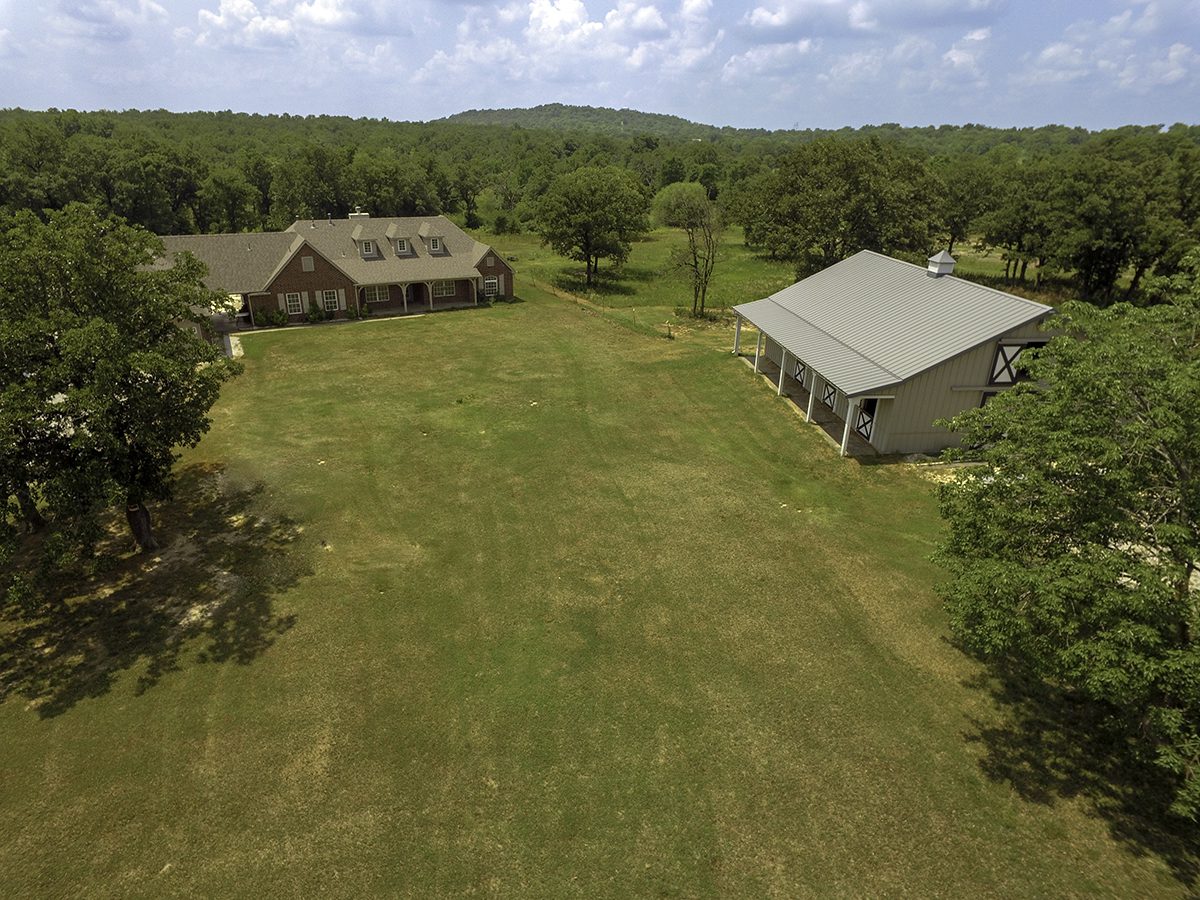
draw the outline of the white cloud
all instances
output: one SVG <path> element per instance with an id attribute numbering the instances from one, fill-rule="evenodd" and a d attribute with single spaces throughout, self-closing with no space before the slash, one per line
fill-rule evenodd
<path id="1" fill-rule="evenodd" d="M 812 39 L 805 38 L 799 41 L 779 44 L 766 44 L 753 47 L 743 53 L 732 56 L 724 64 L 721 75 L 722 80 L 729 82 L 752 81 L 770 74 L 785 74 L 794 70 L 801 61 L 813 51 L 815 45 Z"/>
<path id="2" fill-rule="evenodd" d="M 529 6 L 528 24 L 525 30 L 525 36 L 532 44 L 557 46 L 583 43 L 590 36 L 603 29 L 603 24 L 590 20 L 586 6 L 579 0 L 532 0 Z"/>
<path id="3" fill-rule="evenodd" d="M 981 75 L 980 62 L 991 34 L 991 28 L 980 28 L 969 32 L 951 46 L 942 56 L 943 61 L 961 73 L 977 76 Z"/>
<path id="4" fill-rule="evenodd" d="M 1003 11 L 1006 0 L 774 0 L 774 4 L 755 6 L 741 21 L 751 32 L 761 36 L 775 32 L 782 41 L 796 35 L 847 35 L 881 33 L 898 30 L 911 31 L 961 25 L 965 23 L 989 23 Z"/>
<path id="5" fill-rule="evenodd" d="M 445 83 L 447 72 L 467 73 L 485 57 L 496 78 L 519 90 L 531 81 L 580 86 L 597 83 L 597 73 L 603 73 L 603 78 L 619 77 L 625 72 L 656 72 L 659 79 L 670 79 L 678 72 L 695 70 L 710 59 L 723 33 L 709 24 L 710 0 L 684 0 L 673 11 L 657 3 L 619 0 L 595 19 L 581 0 L 533 0 L 523 5 L 524 21 L 515 18 L 513 3 L 496 9 L 470 7 L 456 29 L 455 47 L 435 51 L 415 75 L 418 81 L 428 84 Z"/>
<path id="6" fill-rule="evenodd" d="M 56 14 L 51 17 L 51 24 L 59 31 L 69 36 L 108 42 L 121 42 L 129 40 L 140 30 L 163 21 L 167 18 L 167 11 L 153 0 L 64 0 L 58 3 Z"/>
<path id="7" fill-rule="evenodd" d="M 1118 84 L 1123 88 L 1139 91 L 1146 91 L 1156 87 L 1176 84 L 1198 71 L 1200 60 L 1195 50 L 1184 43 L 1174 43 L 1166 50 L 1165 54 L 1156 58 L 1143 59 L 1135 57 L 1129 60 L 1117 75 Z"/>
<path id="8" fill-rule="evenodd" d="M 293 44 L 296 38 L 294 26 L 290 19 L 274 15 L 261 13 L 252 0 L 220 0 L 218 11 L 214 13 L 206 9 L 201 9 L 198 14 L 200 28 L 196 43 L 201 46 L 231 46 L 256 49 L 286 46 Z"/>
<path id="9" fill-rule="evenodd" d="M 1064 29 L 1062 38 L 1047 45 L 1033 58 L 1029 67 L 1013 80 L 1026 87 L 1074 82 L 1086 83 L 1095 90 L 1119 90 L 1144 94 L 1156 88 L 1187 82 L 1195 77 L 1200 68 L 1193 46 L 1176 38 L 1181 33 L 1194 32 L 1200 19 L 1200 3 L 1195 0 L 1143 0 L 1127 4 L 1125 9 L 1103 21 L 1084 19 L 1073 22 Z"/>
<path id="10" fill-rule="evenodd" d="M 621 0 L 617 7 L 607 13 L 604 20 L 605 28 L 612 33 L 624 33 L 635 36 L 648 37 L 660 36 L 668 32 L 668 26 L 661 12 L 653 5 L 640 5 L 629 0 Z"/>

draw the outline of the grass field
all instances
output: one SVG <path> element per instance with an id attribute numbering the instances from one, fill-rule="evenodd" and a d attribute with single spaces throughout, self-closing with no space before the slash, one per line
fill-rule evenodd
<path id="1" fill-rule="evenodd" d="M 503 255 L 514 259 L 513 264 L 524 284 L 532 279 L 551 288 L 584 299 L 605 312 L 606 316 L 644 334 L 665 334 L 665 323 L 680 324 L 676 309 L 691 309 L 692 291 L 686 276 L 671 268 L 669 261 L 671 249 L 684 246 L 682 231 L 660 227 L 633 245 L 629 260 L 617 271 L 608 270 L 606 261 L 601 264 L 601 279 L 590 288 L 585 284 L 582 264 L 568 261 L 542 246 L 536 234 L 498 235 L 482 232 L 477 239 L 493 244 Z M 707 309 L 719 313 L 747 300 L 762 298 L 794 282 L 794 265 L 764 258 L 744 245 L 740 227 L 726 229 L 707 299 Z"/>
<path id="2" fill-rule="evenodd" d="M 1062 775 L 1053 757 L 1027 764 L 1025 737 L 971 664 L 948 643 L 928 557 L 940 532 L 929 482 L 909 468 L 845 462 L 725 349 L 725 335 L 703 329 L 671 342 L 632 330 L 524 283 L 521 302 L 453 313 L 249 335 L 245 375 L 225 388 L 210 435 L 182 460 L 179 500 L 156 509 L 165 549 L 155 561 L 124 557 L 48 621 L 4 625 L 0 714 L 0 892 L 5 896 L 596 896 L 1063 895 L 1183 895 L 1195 871 L 1191 849 L 1128 816 L 1109 791 Z"/>

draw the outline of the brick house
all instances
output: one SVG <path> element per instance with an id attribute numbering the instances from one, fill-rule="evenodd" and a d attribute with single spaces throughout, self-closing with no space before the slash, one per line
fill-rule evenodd
<path id="1" fill-rule="evenodd" d="M 401 314 L 477 305 L 480 299 L 509 296 L 513 291 L 513 270 L 494 249 L 473 239 L 445 217 L 403 217 L 372 219 L 365 213 L 355 213 L 345 220 L 297 220 L 286 231 L 248 234 L 185 235 L 163 237 L 167 258 L 187 250 L 207 265 L 206 287 L 228 294 L 239 309 L 227 326 L 214 318 L 219 331 L 260 326 L 278 321 L 304 322 L 314 307 L 334 318 L 347 318 L 359 313 Z"/>

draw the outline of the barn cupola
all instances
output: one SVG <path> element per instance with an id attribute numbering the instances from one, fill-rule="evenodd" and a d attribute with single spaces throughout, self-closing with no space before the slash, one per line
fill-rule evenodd
<path id="1" fill-rule="evenodd" d="M 956 261 L 947 251 L 943 250 L 937 254 L 928 258 L 927 272 L 932 277 L 939 277 L 953 273 Z"/>

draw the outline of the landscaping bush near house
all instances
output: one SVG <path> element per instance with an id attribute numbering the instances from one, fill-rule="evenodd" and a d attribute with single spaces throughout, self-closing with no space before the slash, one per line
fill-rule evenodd
<path id="1" fill-rule="evenodd" d="M 288 324 L 289 319 L 288 315 L 285 311 L 276 309 L 266 309 L 255 312 L 255 323 L 261 327 L 281 327 Z"/>
<path id="2" fill-rule="evenodd" d="M 305 317 L 308 322 L 314 324 L 330 320 L 336 314 L 325 310 L 319 302 L 313 302 L 310 305 Z"/>

